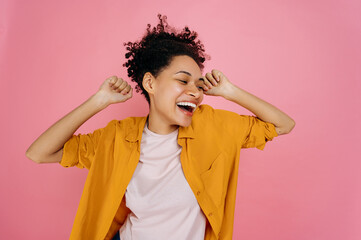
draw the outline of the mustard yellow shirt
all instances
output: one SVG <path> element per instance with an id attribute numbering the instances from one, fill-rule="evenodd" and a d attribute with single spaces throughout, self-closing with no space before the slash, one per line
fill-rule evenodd
<path id="1" fill-rule="evenodd" d="M 214 109 L 207 105 L 200 105 L 194 113 L 191 125 L 187 127 L 179 127 L 178 143 L 182 148 L 180 158 L 185 177 L 207 219 L 205 240 L 222 239 L 232 239 L 240 148 L 256 147 L 262 150 L 267 142 L 277 135 L 274 125 L 262 121 L 256 117 L 240 115 L 229 111 Z M 73 226 L 70 239 L 82 240 L 101 239 L 111 239 L 123 224 L 130 210 L 125 205 L 125 192 L 139 161 L 141 137 L 147 117 L 130 117 L 123 120 L 111 120 L 106 127 L 96 130 L 90 134 L 73 135 L 64 145 L 63 156 L 60 164 L 65 167 L 75 166 L 89 169 L 89 171 Z"/>

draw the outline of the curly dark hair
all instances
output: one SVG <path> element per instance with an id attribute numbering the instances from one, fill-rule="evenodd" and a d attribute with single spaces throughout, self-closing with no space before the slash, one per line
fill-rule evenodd
<path id="1" fill-rule="evenodd" d="M 128 51 L 125 55 L 127 62 L 122 65 L 127 68 L 128 74 L 132 81 L 137 83 L 135 88 L 137 92 L 141 91 L 141 94 L 143 94 L 150 105 L 150 99 L 147 92 L 142 85 L 143 77 L 146 72 L 150 72 L 155 78 L 165 68 L 170 64 L 173 57 L 182 55 L 186 55 L 194 59 L 202 71 L 204 67 L 203 63 L 206 59 L 208 60 L 211 58 L 205 53 L 204 46 L 199 39 L 197 40 L 198 32 L 191 31 L 186 25 L 180 32 L 169 26 L 167 22 L 167 17 L 160 14 L 158 14 L 159 22 L 157 26 L 152 28 L 150 24 L 147 25 L 147 32 L 139 42 L 130 42 L 124 43 L 124 45 Z"/>

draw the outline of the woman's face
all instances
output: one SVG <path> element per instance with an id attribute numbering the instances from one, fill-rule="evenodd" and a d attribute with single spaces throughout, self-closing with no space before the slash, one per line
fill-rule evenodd
<path id="1" fill-rule="evenodd" d="M 202 73 L 198 65 L 191 57 L 185 55 L 173 57 L 171 64 L 167 67 L 154 79 L 153 88 L 150 94 L 150 118 L 157 120 L 158 124 L 162 124 L 170 126 L 170 129 L 175 129 L 175 127 L 182 126 L 190 126 L 193 113 L 203 100 L 203 90 L 202 86 L 204 85 Z"/>

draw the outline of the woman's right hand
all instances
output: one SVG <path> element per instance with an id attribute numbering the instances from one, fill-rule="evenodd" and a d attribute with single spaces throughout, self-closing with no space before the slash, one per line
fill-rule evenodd
<path id="1" fill-rule="evenodd" d="M 97 92 L 97 93 L 92 96 L 85 102 L 66 115 L 55 123 L 39 136 L 31 145 L 26 152 L 27 157 L 35 162 L 40 163 L 60 162 L 62 158 L 64 145 L 72 136 L 79 127 L 86 121 L 94 115 L 105 108 L 110 104 L 115 103 L 124 102 L 132 97 L 132 89 L 130 85 L 122 79 L 115 76 L 112 76 L 104 81 Z"/>
<path id="2" fill-rule="evenodd" d="M 103 104 L 107 106 L 111 104 L 117 103 L 124 102 L 131 98 L 133 89 L 132 88 L 128 83 L 121 78 L 118 78 L 117 76 L 113 76 L 108 78 L 102 83 L 96 95 L 100 97 Z"/>

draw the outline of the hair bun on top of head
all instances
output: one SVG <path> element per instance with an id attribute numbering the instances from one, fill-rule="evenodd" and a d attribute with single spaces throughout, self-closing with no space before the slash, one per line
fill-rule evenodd
<path id="1" fill-rule="evenodd" d="M 193 58 L 200 68 L 203 69 L 205 60 L 209 60 L 210 59 L 209 55 L 205 54 L 204 46 L 198 38 L 197 32 L 191 30 L 186 26 L 180 31 L 168 25 L 167 18 L 165 15 L 158 14 L 159 22 L 156 26 L 152 27 L 151 24 L 147 24 L 146 32 L 140 41 L 123 43 L 127 51 L 125 55 L 127 61 L 122 65 L 127 68 L 128 76 L 133 81 L 137 83 L 135 88 L 137 92 L 141 91 L 141 94 L 143 94 L 148 102 L 150 102 L 148 94 L 142 85 L 143 76 L 147 72 L 151 72 L 156 78 L 160 71 L 169 65 L 173 57 L 181 55 L 186 55 Z"/>

